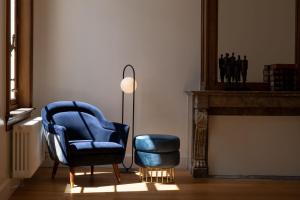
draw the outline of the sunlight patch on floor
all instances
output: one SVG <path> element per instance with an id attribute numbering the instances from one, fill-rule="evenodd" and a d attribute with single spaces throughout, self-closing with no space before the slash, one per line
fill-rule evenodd
<path id="1" fill-rule="evenodd" d="M 179 189 L 179 187 L 175 184 L 165 184 L 155 183 L 154 185 L 157 191 L 178 191 Z"/>
<path id="2" fill-rule="evenodd" d="M 87 175 L 91 175 L 91 172 L 75 172 L 75 176 L 82 176 Z M 101 174 L 112 174 L 112 172 L 94 172 L 94 175 Z"/>
<path id="3" fill-rule="evenodd" d="M 95 187 L 83 187 L 82 193 L 110 193 L 115 192 L 115 186 L 113 185 L 109 186 Z M 80 186 L 79 188 L 81 188 Z M 72 192 L 73 194 L 73 191 Z"/>
<path id="4" fill-rule="evenodd" d="M 133 192 L 145 192 L 149 191 L 147 184 L 151 184 L 155 187 L 149 187 L 152 188 L 152 191 L 180 191 L 179 187 L 175 184 L 170 184 L 150 183 L 142 182 L 140 183 L 124 184 L 118 185 L 114 185 L 95 187 L 85 187 L 75 186 L 74 188 L 70 188 L 70 184 L 67 184 L 65 191 L 65 193 L 79 194 L 80 193 L 104 193 Z"/>
<path id="5" fill-rule="evenodd" d="M 148 191 L 148 187 L 147 187 L 146 183 L 143 182 L 141 183 L 126 184 L 122 185 L 117 185 L 116 190 L 117 188 L 116 192 L 141 192 Z"/>

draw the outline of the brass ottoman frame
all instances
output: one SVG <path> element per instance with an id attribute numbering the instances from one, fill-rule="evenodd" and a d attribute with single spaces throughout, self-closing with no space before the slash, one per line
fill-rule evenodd
<path id="1" fill-rule="evenodd" d="M 165 183 L 171 183 L 175 182 L 175 168 L 164 168 L 146 167 L 140 167 L 139 169 L 139 173 L 140 181 L 150 182 L 164 183 L 164 179 L 165 181 Z M 149 181 L 148 180 L 149 178 Z"/>

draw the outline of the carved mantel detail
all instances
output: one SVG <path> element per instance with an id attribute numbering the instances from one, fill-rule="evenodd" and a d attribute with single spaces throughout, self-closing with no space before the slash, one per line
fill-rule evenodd
<path id="1" fill-rule="evenodd" d="M 194 143 L 193 148 L 193 155 L 192 166 L 194 170 L 193 174 L 197 173 L 197 177 L 198 176 L 206 175 L 208 172 L 207 153 L 207 148 L 206 150 L 208 138 L 208 114 L 206 109 L 197 109 L 197 107 L 194 111 L 194 122 L 195 128 L 193 142 Z"/>
<path id="2" fill-rule="evenodd" d="M 300 116 L 300 92 L 283 92 L 261 91 L 237 91 L 239 92 L 231 91 L 193 91 L 188 93 L 192 98 L 193 117 L 192 152 L 192 173 L 194 177 L 208 177 L 208 138 L 209 134 L 208 129 L 209 119 L 209 115 L 249 115 L 272 116 Z"/>

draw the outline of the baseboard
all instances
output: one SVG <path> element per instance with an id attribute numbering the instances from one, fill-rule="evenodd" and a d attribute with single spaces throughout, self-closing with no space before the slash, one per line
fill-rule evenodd
<path id="1" fill-rule="evenodd" d="M 19 186 L 20 184 L 20 180 L 18 179 L 8 179 L 4 181 L 0 186 L 0 191 L 1 197 L 0 195 L 0 200 L 8 200 L 10 197 Z"/>
<path id="2" fill-rule="evenodd" d="M 298 181 L 300 180 L 300 176 L 287 176 L 269 175 L 209 175 L 209 178 L 224 179 L 253 179 L 270 180 L 294 180 Z"/>

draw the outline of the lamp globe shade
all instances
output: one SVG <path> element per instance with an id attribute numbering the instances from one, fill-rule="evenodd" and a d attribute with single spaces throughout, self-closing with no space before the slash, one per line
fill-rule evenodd
<path id="1" fill-rule="evenodd" d="M 132 77 L 125 77 L 121 82 L 120 84 L 121 90 L 125 93 L 129 94 L 134 92 L 137 88 L 137 81 L 135 81 L 135 87 L 133 90 L 134 80 Z"/>

